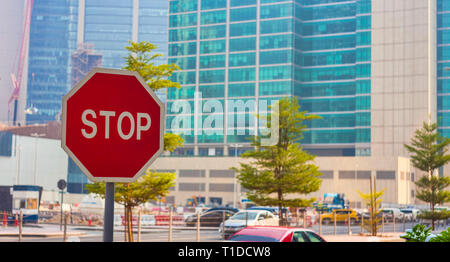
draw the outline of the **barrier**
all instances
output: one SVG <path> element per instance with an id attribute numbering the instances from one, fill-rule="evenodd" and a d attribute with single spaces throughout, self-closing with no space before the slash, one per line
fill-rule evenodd
<path id="1" fill-rule="evenodd" d="M 170 219 L 169 215 L 155 215 L 155 225 L 158 226 L 168 226 L 169 224 L 169 219 Z M 184 225 L 184 217 L 180 215 L 175 215 L 177 216 L 172 216 L 172 225 Z"/>

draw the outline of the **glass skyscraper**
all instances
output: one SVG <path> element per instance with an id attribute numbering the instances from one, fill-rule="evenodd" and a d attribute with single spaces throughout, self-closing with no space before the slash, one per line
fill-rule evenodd
<path id="1" fill-rule="evenodd" d="M 129 53 L 125 49 L 129 41 L 148 41 L 159 46 L 155 53 L 161 53 L 165 56 L 157 58 L 155 62 L 159 64 L 167 62 L 167 46 L 168 2 L 163 0 L 34 0 L 30 32 L 27 94 L 27 107 L 37 108 L 37 113 L 26 115 L 27 123 L 43 123 L 57 119 L 60 113 L 62 96 L 71 89 L 71 54 L 82 44 L 91 44 L 94 50 L 102 55 L 102 66 L 109 68 L 122 68 L 125 64 L 125 56 Z"/>
<path id="2" fill-rule="evenodd" d="M 268 105 L 282 97 L 297 96 L 302 109 L 320 115 L 323 119 L 310 121 L 302 143 L 306 149 L 320 156 L 369 156 L 371 137 L 370 123 L 371 61 L 371 0 L 347 1 L 339 0 L 174 0 L 170 2 L 169 29 L 169 62 L 178 64 L 183 70 L 172 75 L 172 80 L 182 84 L 182 89 L 169 89 L 167 108 L 167 132 L 181 132 L 185 139 L 186 146 L 172 154 L 181 156 L 186 155 L 213 156 L 234 155 L 250 147 L 249 136 L 256 134 L 257 124 L 252 121 L 254 113 L 267 110 L 257 105 Z M 198 110 L 188 113 L 179 110 L 179 106 L 175 105 L 181 99 L 187 101 L 192 109 L 199 103 L 201 111 L 210 100 L 221 105 L 224 111 L 204 112 L 198 115 Z M 213 114 L 216 122 L 211 126 L 201 126 Z M 243 110 L 234 110 L 238 100 L 248 106 Z M 244 126 L 238 126 L 240 117 L 246 121 Z M 185 121 L 181 127 L 172 123 Z"/>
<path id="3" fill-rule="evenodd" d="M 450 0 L 437 0 L 437 64 L 437 115 L 440 127 L 439 132 L 445 136 L 450 138 L 450 71 L 447 69 L 450 69 Z"/>

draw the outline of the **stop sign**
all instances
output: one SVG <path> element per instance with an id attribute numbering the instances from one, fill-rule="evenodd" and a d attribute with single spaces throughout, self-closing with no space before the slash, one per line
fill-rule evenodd
<path id="1" fill-rule="evenodd" d="M 90 180 L 94 182 L 132 182 L 142 175 L 149 166 L 163 152 L 164 116 L 164 106 L 138 73 L 122 70 L 95 68 L 72 89 L 62 100 L 62 147 Z"/>

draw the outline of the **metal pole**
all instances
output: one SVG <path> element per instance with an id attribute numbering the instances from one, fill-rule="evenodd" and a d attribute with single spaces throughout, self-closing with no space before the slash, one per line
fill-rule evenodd
<path id="1" fill-rule="evenodd" d="M 67 223 L 68 215 L 66 212 L 64 215 L 64 231 L 63 242 L 66 242 L 67 240 Z"/>
<path id="2" fill-rule="evenodd" d="M 198 211 L 197 214 L 197 234 L 196 236 L 197 242 L 200 242 L 200 211 Z"/>
<path id="3" fill-rule="evenodd" d="M 104 242 L 113 242 L 114 220 L 114 183 L 110 182 L 107 182 L 105 186 L 105 201 L 104 222 L 104 233 L 103 238 Z"/>
<path id="4" fill-rule="evenodd" d="M 23 211 L 21 210 L 20 209 L 19 225 L 19 242 L 22 242 L 22 233 L 23 217 Z"/>
<path id="5" fill-rule="evenodd" d="M 394 212 L 393 215 L 393 231 L 396 232 L 396 220 L 395 222 L 396 218 Z"/>
<path id="6" fill-rule="evenodd" d="M 323 212 L 319 211 L 319 235 L 322 235 L 322 213 Z"/>
<path id="7" fill-rule="evenodd" d="M 405 216 L 403 216 L 403 232 L 405 232 L 406 226 Z"/>
<path id="8" fill-rule="evenodd" d="M 223 211 L 222 226 L 222 239 L 225 240 L 225 222 L 226 218 L 225 211 Z"/>
<path id="9" fill-rule="evenodd" d="M 137 242 L 140 242 L 141 238 L 141 209 L 139 209 L 138 214 L 138 229 Z"/>
<path id="10" fill-rule="evenodd" d="M 361 232 L 363 235 L 364 231 L 364 214 L 365 213 L 361 212 L 361 222 L 360 220 L 361 224 Z"/>
<path id="11" fill-rule="evenodd" d="M 337 225 L 336 216 L 336 212 L 333 212 L 334 226 L 334 235 L 338 234 L 337 233 Z"/>
<path id="12" fill-rule="evenodd" d="M 303 212 L 303 228 L 306 228 L 307 227 L 306 218 L 306 208 Z"/>
<path id="13" fill-rule="evenodd" d="M 169 236 L 168 241 L 171 242 L 172 240 L 172 230 L 173 216 L 172 218 L 173 214 L 172 207 L 171 205 L 169 208 Z"/>
<path id="14" fill-rule="evenodd" d="M 351 235 L 352 234 L 351 229 L 351 222 L 350 215 L 350 211 L 348 211 L 347 222 L 348 220 L 348 234 Z"/>
<path id="15" fill-rule="evenodd" d="M 63 191 L 61 190 L 60 192 L 61 196 L 60 211 L 60 231 L 62 230 L 63 218 Z"/>
<path id="16" fill-rule="evenodd" d="M 34 185 L 37 185 L 37 140 L 38 136 L 36 136 L 35 139 L 35 146 L 34 163 Z"/>

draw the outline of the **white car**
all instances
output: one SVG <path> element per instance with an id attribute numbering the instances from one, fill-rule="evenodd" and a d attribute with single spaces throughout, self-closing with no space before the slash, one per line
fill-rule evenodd
<path id="1" fill-rule="evenodd" d="M 412 222 L 416 222 L 417 220 L 417 215 L 419 212 L 419 210 L 417 209 L 412 208 L 409 208 L 405 209 L 400 209 L 400 210 L 403 214 L 406 220 L 407 221 Z"/>
<path id="2" fill-rule="evenodd" d="M 395 217 L 395 221 L 398 222 L 403 221 L 404 215 L 400 210 L 399 208 L 382 208 L 381 212 L 382 211 L 386 216 L 387 214 L 386 220 L 391 222 L 393 220 L 392 215 Z"/>
<path id="3" fill-rule="evenodd" d="M 233 234 L 247 226 L 279 226 L 279 219 L 271 212 L 263 210 L 247 210 L 245 211 L 241 211 L 235 214 L 219 226 L 219 233 L 223 233 L 224 238 L 226 239 Z M 224 232 L 221 230 L 224 229 Z"/>

